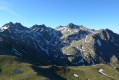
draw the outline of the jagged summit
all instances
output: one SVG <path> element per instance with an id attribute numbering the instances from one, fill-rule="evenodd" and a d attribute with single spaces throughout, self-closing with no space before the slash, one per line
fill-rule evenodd
<path id="1" fill-rule="evenodd" d="M 20 23 L 16 22 L 14 25 L 18 26 L 16 27 L 21 27 L 22 25 L 22 27 L 24 26 Z"/>
<path id="2" fill-rule="evenodd" d="M 35 27 L 40 28 L 45 28 L 47 26 L 43 25 L 45 24 L 39 25 L 36 24 L 31 27 L 33 28 Z"/>
<path id="3" fill-rule="evenodd" d="M 69 24 L 65 26 L 61 26 L 61 25 L 55 29 L 59 30 L 58 29 L 60 30 L 60 28 L 67 28 L 72 29 L 76 29 L 80 27 L 79 25 L 76 25 L 72 23 L 69 23 Z"/>
<path id="4" fill-rule="evenodd" d="M 19 27 L 24 26 L 22 24 L 17 22 L 15 23 L 10 22 L 8 23 L 7 23 L 1 27 L 9 26 L 7 27 Z"/>
<path id="5" fill-rule="evenodd" d="M 23 30 L 28 29 L 20 23 L 16 22 L 17 23 L 8 22 L 10 23 L 7 23 L 0 28 L 1 31 L 4 31 L 9 30 L 9 31 L 14 29 L 15 30 Z"/>
<path id="6" fill-rule="evenodd" d="M 9 28 L 10 27 L 14 27 L 14 24 L 12 22 L 8 22 L 10 23 L 7 23 L 1 27 L 2 32 L 3 31 Z"/>
<path id="7" fill-rule="evenodd" d="M 47 28 L 44 24 L 40 25 L 36 25 L 38 24 L 34 25 L 30 28 L 35 31 L 39 31 L 43 30 Z"/>
<path id="8" fill-rule="evenodd" d="M 75 29 L 81 27 L 72 23 L 70 23 L 66 26 L 72 29 Z"/>

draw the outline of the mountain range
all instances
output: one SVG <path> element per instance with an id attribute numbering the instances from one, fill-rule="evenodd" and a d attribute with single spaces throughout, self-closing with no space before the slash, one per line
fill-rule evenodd
<path id="1" fill-rule="evenodd" d="M 59 65 L 67 66 L 76 65 L 74 66 L 85 65 L 92 65 L 104 63 L 106 64 L 111 63 L 118 63 L 119 57 L 119 35 L 108 29 L 103 29 L 99 30 L 89 29 L 81 25 L 76 25 L 72 23 L 67 24 L 69 25 L 64 26 L 60 26 L 54 29 L 46 26 L 44 24 L 42 25 L 34 25 L 31 27 L 30 28 L 26 27 L 19 23 L 15 23 L 9 22 L 11 23 L 7 23 L 0 28 L 0 55 L 9 55 L 18 57 L 18 58 L 30 63 L 38 65 L 56 65 L 61 66 Z"/>

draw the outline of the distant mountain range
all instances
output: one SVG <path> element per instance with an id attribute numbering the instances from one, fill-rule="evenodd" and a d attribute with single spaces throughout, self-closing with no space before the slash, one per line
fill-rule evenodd
<path id="1" fill-rule="evenodd" d="M 119 58 L 119 35 L 115 33 L 108 29 L 103 29 L 99 30 L 89 29 L 81 25 L 76 25 L 72 23 L 71 23 L 66 26 L 60 26 L 55 29 L 48 27 L 47 27 L 44 25 L 35 25 L 30 28 L 28 28 L 19 23 L 13 23 L 11 22 L 4 25 L 0 28 L 0 54 L 3 55 L 11 55 L 16 56 L 23 60 L 34 64 L 41 65 L 66 65 L 64 66 L 73 65 L 92 65 L 102 63 L 118 62 Z"/>

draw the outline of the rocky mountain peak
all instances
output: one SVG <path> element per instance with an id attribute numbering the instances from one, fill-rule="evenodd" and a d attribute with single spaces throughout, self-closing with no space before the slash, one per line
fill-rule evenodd
<path id="1" fill-rule="evenodd" d="M 74 29 L 81 27 L 72 23 L 69 23 L 67 26 L 68 28 L 73 29 Z"/>
<path id="2" fill-rule="evenodd" d="M 14 23 L 10 22 L 8 23 L 7 23 L 0 28 L 1 31 L 3 31 L 9 28 L 10 27 L 14 27 L 15 26 Z"/>
<path id="3" fill-rule="evenodd" d="M 17 22 L 13 25 L 16 25 L 18 27 L 22 27 L 24 26 L 20 23 Z"/>
<path id="4" fill-rule="evenodd" d="M 40 25 L 36 25 L 38 24 L 34 25 L 31 27 L 32 30 L 37 31 L 42 31 L 47 28 L 44 24 Z"/>
<path id="5" fill-rule="evenodd" d="M 23 30 L 28 29 L 21 24 L 22 23 L 16 23 L 18 22 L 14 23 L 10 22 L 6 24 L 1 27 L 0 30 L 3 31 L 10 30 L 8 31 L 15 30 Z"/>

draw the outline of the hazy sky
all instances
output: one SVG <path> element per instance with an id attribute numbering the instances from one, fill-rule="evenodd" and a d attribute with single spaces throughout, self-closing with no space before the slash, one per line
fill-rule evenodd
<path id="1" fill-rule="evenodd" d="M 44 24 L 47 26 L 56 27 L 60 25 L 66 25 L 71 22 L 78 25 L 83 25 L 89 28 L 99 29 L 102 28 L 108 28 L 114 31 L 119 33 L 119 0 L 0 0 L 0 26 L 11 21 L 14 22 L 19 22 L 26 26 L 30 27 L 35 24 Z"/>

